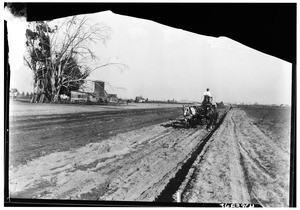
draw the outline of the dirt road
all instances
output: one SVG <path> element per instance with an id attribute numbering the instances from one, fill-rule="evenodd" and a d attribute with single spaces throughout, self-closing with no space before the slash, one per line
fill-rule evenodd
<path id="1" fill-rule="evenodd" d="M 68 114 L 46 115 L 14 115 L 10 120 L 10 154 L 9 183 L 10 197 L 15 198 L 71 199 L 82 200 L 135 201 L 162 201 L 166 198 L 170 201 L 175 190 L 181 192 L 181 202 L 206 203 L 254 203 L 271 207 L 289 206 L 289 185 L 290 165 L 289 140 L 276 133 L 272 134 L 270 129 L 264 130 L 263 121 L 258 124 L 241 109 L 235 107 L 229 111 L 220 127 L 213 134 L 206 131 L 203 126 L 188 129 L 172 124 L 171 120 L 176 118 L 182 114 L 180 108 L 154 108 L 156 109 L 109 110 L 98 112 L 91 111 L 83 113 L 72 112 Z M 226 110 L 222 110 L 220 118 L 225 115 Z"/>
<path id="2" fill-rule="evenodd" d="M 143 127 L 158 124 L 180 116 L 181 112 L 181 108 L 164 109 L 139 109 L 95 112 L 87 112 L 64 114 L 40 115 L 33 115 L 11 116 L 9 124 L 10 126 L 9 138 L 10 142 L 10 166 L 15 166 L 20 164 L 24 164 L 29 161 L 38 157 L 54 152 L 63 151 L 84 146 L 89 143 L 101 141 L 117 134 L 133 130 L 139 129 Z"/>
<path id="3" fill-rule="evenodd" d="M 272 206 L 277 207 L 289 205 L 289 167 L 290 154 L 271 138 L 264 133 L 247 117 L 245 112 L 240 109 L 232 109 L 227 115 L 224 121 L 220 127 L 214 134 L 198 157 L 191 169 L 189 175 L 180 188 L 183 202 L 222 203 L 256 203 L 265 206 Z"/>
<path id="4" fill-rule="evenodd" d="M 10 194 L 12 198 L 80 199 L 97 200 L 141 201 L 153 201 L 201 142 L 208 132 L 201 127 L 188 129 L 172 126 L 169 120 L 180 116 L 181 108 L 171 108 L 169 109 L 154 109 L 132 110 L 81 113 L 61 115 L 48 115 L 16 116 L 11 118 L 10 149 L 10 159 L 9 180 Z"/>

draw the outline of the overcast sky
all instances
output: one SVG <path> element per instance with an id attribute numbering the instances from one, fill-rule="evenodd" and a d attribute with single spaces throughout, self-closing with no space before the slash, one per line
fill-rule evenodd
<path id="1" fill-rule="evenodd" d="M 107 86 L 108 93 L 117 93 L 119 97 L 132 98 L 139 95 L 151 99 L 167 99 L 201 101 L 206 88 L 210 88 L 215 101 L 246 103 L 279 104 L 291 104 L 291 64 L 279 59 L 254 50 L 226 37 L 215 38 L 192 33 L 179 29 L 172 28 L 152 21 L 114 14 L 110 11 L 86 15 L 92 23 L 104 23 L 114 31 L 106 45 L 93 45 L 92 48 L 100 59 L 105 60 L 110 58 L 114 61 L 126 64 L 129 68 L 122 71 L 117 68 L 106 68 L 93 72 L 89 79 L 105 81 L 112 86 L 125 88 L 127 90 L 121 90 Z M 11 76 L 10 86 L 16 88 L 20 91 L 32 92 L 32 72 L 24 64 L 22 59 L 24 52 L 26 22 L 14 21 L 10 20 L 8 26 L 8 36 L 9 40 Z"/>

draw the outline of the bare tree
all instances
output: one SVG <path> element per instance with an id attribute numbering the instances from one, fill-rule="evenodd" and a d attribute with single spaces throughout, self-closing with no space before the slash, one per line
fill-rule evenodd
<path id="1" fill-rule="evenodd" d="M 54 25 L 51 29 L 48 22 L 40 22 L 32 23 L 31 28 L 26 31 L 28 56 L 25 59 L 26 63 L 34 73 L 34 78 L 35 96 L 32 102 L 42 102 L 46 100 L 58 101 L 62 90 L 67 91 L 78 89 L 84 82 L 91 72 L 109 65 L 113 65 L 119 68 L 125 68 L 124 64 L 110 62 L 110 61 L 101 64 L 95 54 L 91 49 L 91 45 L 104 44 L 110 38 L 111 30 L 108 26 L 98 24 L 90 25 L 87 18 L 78 18 L 75 16 L 65 20 L 60 26 Z"/>

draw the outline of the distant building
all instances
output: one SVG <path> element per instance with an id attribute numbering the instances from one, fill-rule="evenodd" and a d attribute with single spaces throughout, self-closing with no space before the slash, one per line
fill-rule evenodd
<path id="1" fill-rule="evenodd" d="M 141 96 L 137 96 L 135 99 L 135 102 L 139 103 L 147 101 Z"/>
<path id="2" fill-rule="evenodd" d="M 291 107 L 289 105 L 285 104 L 281 104 L 280 107 Z"/>
<path id="3" fill-rule="evenodd" d="M 87 81 L 83 84 L 81 88 L 82 92 L 90 93 L 91 94 L 95 95 L 95 96 L 98 101 L 101 97 L 103 100 L 106 96 L 105 87 L 105 82 L 98 80 L 94 81 Z"/>
<path id="4" fill-rule="evenodd" d="M 87 100 L 87 94 L 82 92 L 76 91 L 71 91 L 71 96 L 70 101 L 73 102 L 86 102 Z"/>
<path id="5" fill-rule="evenodd" d="M 118 99 L 117 94 L 106 94 L 106 99 L 108 102 L 117 103 L 118 101 Z"/>
<path id="6" fill-rule="evenodd" d="M 71 91 L 71 96 L 70 101 L 73 102 L 88 102 L 86 101 L 96 102 L 98 101 L 95 95 L 94 94 L 78 91 Z"/>
<path id="7" fill-rule="evenodd" d="M 80 91 L 71 91 L 71 97 L 70 101 L 73 102 L 85 102 L 89 101 L 93 102 L 104 101 L 112 102 L 116 102 L 118 101 L 117 94 L 110 94 L 106 93 L 105 88 L 105 82 L 98 80 L 94 81 L 87 81 L 81 86 Z"/>
<path id="8" fill-rule="evenodd" d="M 19 96 L 19 93 L 17 89 L 16 88 L 12 88 L 10 91 L 10 98 L 15 99 Z"/>

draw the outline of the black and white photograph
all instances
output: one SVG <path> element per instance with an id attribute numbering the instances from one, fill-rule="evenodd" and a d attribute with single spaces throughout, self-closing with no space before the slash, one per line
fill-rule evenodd
<path id="1" fill-rule="evenodd" d="M 223 207 L 292 207 L 296 205 L 295 197 L 295 145 L 296 29 L 296 3 L 109 3 L 4 3 L 7 62 L 4 69 L 5 93 L 5 206 L 29 205 L 138 206 Z"/>

